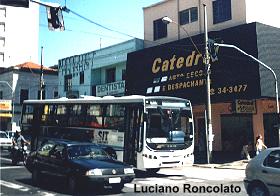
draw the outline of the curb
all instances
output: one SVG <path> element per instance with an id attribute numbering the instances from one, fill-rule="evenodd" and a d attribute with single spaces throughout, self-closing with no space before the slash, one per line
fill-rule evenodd
<path id="1" fill-rule="evenodd" d="M 247 164 L 243 166 L 239 166 L 227 165 L 211 165 L 207 164 L 205 165 L 193 164 L 194 167 L 206 168 L 219 169 L 232 169 L 241 170 L 245 170 L 246 168 L 246 166 Z"/>

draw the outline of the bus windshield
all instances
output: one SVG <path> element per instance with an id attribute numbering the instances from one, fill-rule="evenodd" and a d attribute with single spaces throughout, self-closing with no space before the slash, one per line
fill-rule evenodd
<path id="1" fill-rule="evenodd" d="M 179 108 L 171 108 L 173 109 L 167 108 L 158 107 L 154 108 L 148 109 L 148 116 L 147 120 L 148 122 L 148 126 L 146 136 L 146 141 L 149 147 L 153 149 L 160 150 L 158 149 L 165 150 L 175 150 L 184 149 L 191 146 L 193 138 L 192 124 L 192 120 L 191 110 L 183 110 Z"/>

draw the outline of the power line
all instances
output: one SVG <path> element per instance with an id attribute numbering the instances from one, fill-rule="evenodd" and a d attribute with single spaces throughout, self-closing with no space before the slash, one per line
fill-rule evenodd
<path id="1" fill-rule="evenodd" d="M 117 33 L 123 35 L 133 38 L 137 38 L 134 36 L 130 35 L 126 33 L 121 32 L 117 30 L 115 30 L 111 28 L 107 27 L 92 20 L 72 10 L 71 10 L 65 6 L 65 7 L 62 8 L 62 10 L 68 13 L 70 12 L 75 15 L 89 22 L 90 23 L 100 27 L 109 31 Z"/>

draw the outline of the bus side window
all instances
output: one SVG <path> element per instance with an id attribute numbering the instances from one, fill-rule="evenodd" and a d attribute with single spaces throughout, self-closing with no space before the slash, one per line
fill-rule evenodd
<path id="1" fill-rule="evenodd" d="M 86 108 L 86 117 L 83 119 L 79 122 L 85 126 L 87 126 L 97 128 L 101 128 L 102 126 L 102 109 L 101 105 L 94 104 L 92 105 L 87 105 Z"/>
<path id="2" fill-rule="evenodd" d="M 33 109 L 34 111 L 33 105 L 24 105 L 22 120 L 22 123 L 25 124 L 32 124 L 33 118 Z"/>
<path id="3" fill-rule="evenodd" d="M 82 116 L 82 106 L 83 105 L 78 104 L 70 106 L 69 111 L 69 123 L 67 123 L 71 126 L 79 126 L 80 124 L 80 120 L 83 120 L 79 118 L 83 117 Z"/>
<path id="4" fill-rule="evenodd" d="M 105 112 L 104 123 L 104 127 L 109 128 L 110 128 L 123 132 L 124 130 L 124 116 L 125 106 L 120 104 L 110 104 L 106 106 Z"/>

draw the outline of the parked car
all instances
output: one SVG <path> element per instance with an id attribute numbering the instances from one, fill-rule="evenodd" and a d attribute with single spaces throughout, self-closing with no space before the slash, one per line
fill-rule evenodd
<path id="1" fill-rule="evenodd" d="M 58 141 L 48 140 L 38 150 L 31 153 L 28 155 L 26 163 L 26 167 L 32 174 L 32 180 L 34 184 L 38 184 L 42 179 L 42 174 L 46 174 L 56 176 L 62 176 L 66 181 L 71 193 L 75 192 L 81 184 L 89 183 L 94 185 L 98 184 L 111 186 L 114 191 L 121 191 L 125 183 L 131 182 L 135 176 L 133 168 L 130 166 L 118 161 L 107 154 L 100 146 L 90 143 L 84 143 L 69 141 Z"/>
<path id="2" fill-rule="evenodd" d="M 14 131 L 8 131 L 6 132 L 8 136 L 8 137 L 12 139 L 14 136 L 16 132 Z"/>
<path id="3" fill-rule="evenodd" d="M 1 149 L 5 148 L 7 149 L 11 149 L 12 145 L 12 139 L 8 137 L 7 133 L 4 131 L 0 131 L 0 143 Z"/>
<path id="4" fill-rule="evenodd" d="M 280 146 L 275 148 L 269 148 L 263 151 L 253 159 L 249 162 L 246 168 L 246 178 L 244 179 L 244 183 L 247 193 L 252 196 L 257 195 L 272 196 L 276 195 L 280 196 Z"/>

